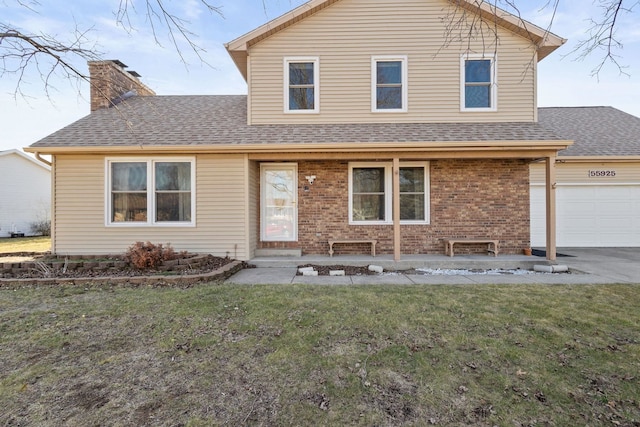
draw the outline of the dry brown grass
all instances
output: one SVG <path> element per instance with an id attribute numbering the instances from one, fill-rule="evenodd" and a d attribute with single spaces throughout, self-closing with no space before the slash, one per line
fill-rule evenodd
<path id="1" fill-rule="evenodd" d="M 46 252 L 50 250 L 51 246 L 51 238 L 46 236 L 44 237 L 36 237 L 14 238 L 0 238 L 0 254 L 18 253 L 25 252 Z"/>
<path id="2" fill-rule="evenodd" d="M 519 426 L 540 425 L 609 425 L 636 426 L 640 421 L 640 288 L 636 285 L 592 286 L 404 286 L 400 287 L 246 286 L 212 284 L 188 289 L 130 289 L 62 287 L 0 290 L 0 425 L 60 426 L 65 425 L 207 426 L 212 425 L 441 425 Z"/>

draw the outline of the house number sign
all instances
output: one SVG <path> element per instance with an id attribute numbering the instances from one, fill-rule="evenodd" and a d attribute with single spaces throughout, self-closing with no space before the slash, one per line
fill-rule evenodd
<path id="1" fill-rule="evenodd" d="M 596 177 L 615 177 L 616 175 L 616 171 L 614 170 L 589 170 L 587 175 L 591 178 Z"/>

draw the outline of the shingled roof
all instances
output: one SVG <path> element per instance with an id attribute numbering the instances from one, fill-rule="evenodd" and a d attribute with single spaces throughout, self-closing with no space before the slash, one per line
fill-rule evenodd
<path id="1" fill-rule="evenodd" d="M 612 107 L 599 106 L 597 107 L 559 107 L 539 108 L 539 123 L 562 138 L 575 141 L 573 145 L 559 152 L 559 156 L 640 156 L 640 118 L 631 115 Z"/>
<path id="2" fill-rule="evenodd" d="M 274 151 L 283 144 L 403 143 L 469 142 L 498 141 L 555 141 L 564 140 L 547 128 L 535 123 L 429 123 L 397 124 L 373 123 L 355 124 L 247 125 L 246 95 L 212 95 L 208 96 L 161 96 L 132 98 L 114 107 L 96 111 L 89 115 L 31 145 L 32 149 L 41 148 L 98 147 L 165 146 L 216 146 L 250 144 L 273 145 Z"/>

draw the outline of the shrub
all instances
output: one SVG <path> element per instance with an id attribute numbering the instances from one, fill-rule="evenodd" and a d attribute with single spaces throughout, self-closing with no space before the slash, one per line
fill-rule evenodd
<path id="1" fill-rule="evenodd" d="M 129 264 L 138 269 L 154 269 L 161 265 L 163 261 L 175 259 L 177 255 L 169 243 L 165 248 L 162 244 L 154 244 L 150 242 L 137 242 L 130 246 L 127 250 L 124 257 Z"/>
<path id="2" fill-rule="evenodd" d="M 51 235 L 51 220 L 37 220 L 39 221 L 31 222 L 30 226 L 32 233 L 36 235 L 49 236 Z"/>

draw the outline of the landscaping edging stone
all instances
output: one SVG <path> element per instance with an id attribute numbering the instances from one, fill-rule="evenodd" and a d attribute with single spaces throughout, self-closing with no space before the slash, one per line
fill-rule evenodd
<path id="1" fill-rule="evenodd" d="M 49 256 L 38 259 L 23 261 L 0 262 L 0 278 L 13 279 L 32 271 L 39 271 L 46 278 L 53 275 L 48 273 L 62 270 L 79 272 L 76 276 L 86 273 L 87 277 L 92 276 L 91 272 L 120 271 L 128 267 L 128 263 L 119 255 L 72 255 L 70 256 Z M 193 253 L 184 258 L 163 261 L 157 270 L 163 272 L 174 272 L 182 275 L 187 270 L 197 270 L 210 261 L 211 255 Z M 104 276 L 109 274 L 100 274 Z"/>
<path id="2" fill-rule="evenodd" d="M 247 266 L 246 262 L 235 260 L 213 271 L 200 274 L 162 275 L 138 276 L 112 276 L 90 277 L 56 278 L 26 278 L 22 279 L 10 278 L 0 278 L 0 288 L 7 288 L 37 286 L 50 286 L 54 285 L 63 286 L 106 286 L 141 287 L 145 286 L 156 287 L 171 287 L 169 286 L 187 287 L 198 283 L 223 280 L 233 275 Z"/>

